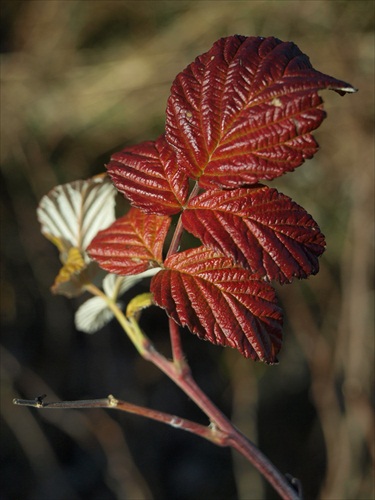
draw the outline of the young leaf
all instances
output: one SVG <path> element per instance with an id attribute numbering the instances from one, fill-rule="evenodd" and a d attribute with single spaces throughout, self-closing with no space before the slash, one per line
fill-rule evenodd
<path id="1" fill-rule="evenodd" d="M 153 141 L 148 141 L 126 149 L 113 155 L 107 167 L 109 174 L 118 190 L 122 193 L 131 201 L 132 205 L 146 212 L 161 215 L 170 215 L 180 212 L 187 198 L 189 185 L 187 175 L 178 167 L 175 152 L 166 141 L 164 135 Z"/>
<path id="2" fill-rule="evenodd" d="M 262 179 L 270 180 L 296 168 L 317 152 L 317 145 L 310 132 L 318 127 L 325 116 L 317 90 L 332 89 L 342 94 L 356 91 L 351 85 L 323 74 L 313 69 L 307 56 L 300 51 L 296 45 L 273 38 L 231 36 L 217 41 L 209 51 L 200 56 L 177 76 L 173 84 L 167 108 L 166 139 L 177 150 L 179 163 L 189 176 L 199 180 L 199 186 L 205 189 L 232 188 L 255 183 Z"/>
<path id="3" fill-rule="evenodd" d="M 107 227 L 115 220 L 115 199 L 116 191 L 106 175 L 100 175 L 87 180 L 80 180 L 57 186 L 47 195 L 42 198 L 37 210 L 38 219 L 41 224 L 41 232 L 55 244 L 61 252 L 68 252 L 71 247 L 78 248 L 83 254 L 85 261 L 89 262 L 85 250 L 98 231 Z"/>
<path id="4" fill-rule="evenodd" d="M 181 325 L 186 326 L 199 337 L 215 344 L 236 348 L 246 357 L 272 363 L 277 361 L 276 356 L 281 346 L 282 313 L 277 303 L 274 290 L 270 285 L 256 277 L 249 271 L 234 265 L 232 260 L 205 247 L 200 247 L 174 254 L 167 258 L 164 264 L 165 268 L 152 278 L 151 289 L 156 304 L 165 309 L 168 315 Z"/>
<path id="5" fill-rule="evenodd" d="M 88 248 L 88 252 L 91 257 L 98 262 L 102 268 L 112 273 L 123 275 L 132 275 L 140 273 L 150 268 L 160 267 L 162 260 L 162 256 L 163 244 L 169 228 L 170 220 L 168 216 L 146 214 L 136 208 L 132 208 L 126 215 L 118 219 L 107 229 L 98 233 Z"/>
<path id="6" fill-rule="evenodd" d="M 112 312 L 108 307 L 107 303 L 100 297 L 96 296 L 89 299 L 82 304 L 75 313 L 75 326 L 77 330 L 91 334 L 96 332 L 105 326 L 114 316 Z"/>
<path id="7" fill-rule="evenodd" d="M 63 262 L 63 266 L 60 270 L 50 290 L 55 294 L 64 295 L 70 298 L 81 295 L 85 290 L 85 285 L 92 282 L 100 270 L 97 264 L 92 261 L 87 264 L 84 260 L 81 252 L 75 247 L 71 247 L 67 253 L 67 257 Z"/>
<path id="8" fill-rule="evenodd" d="M 57 294 L 61 294 L 71 297 L 77 296 L 83 293 L 87 283 L 92 281 L 99 270 L 97 264 L 91 261 L 86 252 L 87 247 L 97 232 L 109 226 L 115 219 L 115 199 L 116 191 L 107 175 L 100 175 L 87 180 L 81 180 L 57 186 L 47 195 L 43 197 L 37 209 L 37 213 L 42 233 L 57 246 L 63 266 L 55 280 L 52 291 Z"/>
<path id="9" fill-rule="evenodd" d="M 192 199 L 181 217 L 185 228 L 201 240 L 206 246 L 220 251 L 242 266 L 261 276 L 284 283 L 290 281 L 293 277 L 304 278 L 319 271 L 318 256 L 324 252 L 325 242 L 317 224 L 305 210 L 286 196 L 274 189 L 259 185 L 255 187 L 226 191 L 208 191 Z"/>
<path id="10" fill-rule="evenodd" d="M 95 333 L 108 323 L 114 317 L 113 313 L 109 308 L 107 302 L 101 297 L 97 296 L 89 299 L 80 306 L 75 315 L 75 325 L 77 329 L 86 333 Z M 161 268 L 153 268 L 137 275 L 125 276 L 121 276 L 113 274 L 107 274 L 103 281 L 103 289 L 107 297 L 115 301 L 124 293 L 145 278 L 154 276 Z"/>
<path id="11" fill-rule="evenodd" d="M 114 274 L 107 274 L 103 281 L 103 290 L 106 295 L 115 301 L 123 294 L 145 278 L 149 278 L 155 275 L 162 268 L 154 267 L 143 272 L 135 275 L 121 276 Z"/>

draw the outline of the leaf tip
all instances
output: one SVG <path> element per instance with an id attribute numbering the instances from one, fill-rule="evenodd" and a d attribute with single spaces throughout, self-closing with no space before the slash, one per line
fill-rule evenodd
<path id="1" fill-rule="evenodd" d="M 333 88 L 335 87 L 330 88 L 330 90 L 333 90 L 341 96 L 343 96 L 346 94 L 351 94 L 355 93 L 359 91 L 359 89 L 350 85 L 348 85 L 343 87 L 337 88 Z"/>

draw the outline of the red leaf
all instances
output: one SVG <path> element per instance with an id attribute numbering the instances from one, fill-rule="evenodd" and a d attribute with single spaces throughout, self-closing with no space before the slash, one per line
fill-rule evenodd
<path id="1" fill-rule="evenodd" d="M 182 221 L 185 228 L 200 239 L 207 246 L 220 251 L 242 266 L 261 276 L 284 283 L 289 281 L 294 277 L 305 278 L 311 274 L 316 274 L 319 268 L 318 257 L 324 252 L 325 242 L 317 224 L 305 210 L 286 196 L 274 189 L 259 185 L 253 188 L 244 188 L 231 191 L 208 191 L 192 199 L 182 216 Z"/>
<path id="2" fill-rule="evenodd" d="M 109 272 L 124 275 L 134 275 L 153 267 L 161 266 L 162 262 L 162 256 L 163 244 L 169 228 L 170 220 L 169 216 L 164 216 L 145 214 L 138 209 L 132 208 L 127 214 L 116 221 L 107 229 L 100 231 L 88 247 L 88 252 L 91 257 L 97 261 L 102 268 Z"/>
<path id="3" fill-rule="evenodd" d="M 236 348 L 246 357 L 272 363 L 277 361 L 276 356 L 281 346 L 282 313 L 277 304 L 274 290 L 270 285 L 252 275 L 249 271 L 234 265 L 232 260 L 205 247 L 201 247 L 174 254 L 165 260 L 165 268 L 152 278 L 151 288 L 156 304 L 165 309 L 168 315 L 181 325 L 186 326 L 199 337 L 215 344 Z"/>
<path id="4" fill-rule="evenodd" d="M 232 36 L 218 40 L 208 52 L 200 56 L 177 76 L 173 84 L 167 108 L 166 137 L 178 152 L 179 162 L 191 178 L 199 179 L 200 187 L 207 189 L 222 187 L 232 188 L 255 183 L 262 179 L 272 179 L 296 168 L 307 158 L 311 158 L 317 150 L 317 145 L 310 132 L 318 127 L 325 116 L 317 91 L 326 88 L 335 90 L 342 94 L 356 91 L 350 85 L 314 70 L 308 58 L 292 42 L 283 42 L 274 38 Z"/>
<path id="5" fill-rule="evenodd" d="M 113 155 L 107 167 L 110 175 L 117 189 L 131 201 L 132 205 L 148 213 L 153 213 L 161 215 L 170 215 L 180 212 L 182 206 L 186 201 L 189 187 L 187 175 L 178 167 L 174 150 L 168 145 L 163 134 L 157 141 L 148 141 L 125 149 Z"/>

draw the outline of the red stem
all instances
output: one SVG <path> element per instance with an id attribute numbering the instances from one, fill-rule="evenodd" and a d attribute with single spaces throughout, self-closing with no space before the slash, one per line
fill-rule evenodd
<path id="1" fill-rule="evenodd" d="M 300 496 L 287 480 L 259 449 L 240 432 L 236 429 L 227 417 L 214 404 L 200 388 L 193 379 L 189 366 L 186 362 L 183 355 L 178 327 L 174 321 L 170 320 L 170 324 L 173 354 L 179 362 L 175 363 L 169 361 L 163 356 L 150 344 L 147 349 L 144 358 L 153 363 L 180 387 L 197 405 L 209 418 L 211 422 L 215 427 L 223 436 L 217 444 L 224 446 L 230 446 L 235 449 L 245 457 L 266 479 L 280 495 L 283 500 L 300 500 Z"/>
<path id="2" fill-rule="evenodd" d="M 187 365 L 182 347 L 180 333 L 178 325 L 174 321 L 173 319 L 169 318 L 169 327 L 171 344 L 173 361 L 175 365 L 180 367 L 181 371 L 186 370 L 190 370 L 189 366 Z"/>
<path id="3" fill-rule="evenodd" d="M 20 399 L 14 399 L 13 404 L 24 406 L 29 406 L 37 408 L 50 409 L 76 409 L 99 408 L 115 409 L 151 419 L 194 434 L 202 437 L 212 442 L 217 445 L 223 445 L 223 439 L 226 437 L 218 430 L 213 431 L 211 428 L 183 418 L 171 414 L 129 403 L 110 396 L 108 398 L 87 400 L 66 401 L 54 402 L 44 402 L 45 395 L 32 400 Z"/>
<path id="4" fill-rule="evenodd" d="M 17 399 L 12 402 L 16 404 L 44 408 L 92 408 L 97 407 L 117 409 L 153 419 L 195 434 L 204 438 L 220 446 L 231 446 L 244 456 L 269 482 L 284 500 L 300 500 L 300 496 L 283 475 L 279 472 L 262 452 L 240 432 L 236 429 L 230 421 L 213 403 L 194 381 L 189 366 L 184 359 L 179 336 L 178 326 L 173 322 L 170 326 L 174 344 L 174 355 L 178 361 L 177 363 L 169 361 L 154 348 L 151 342 L 146 342 L 144 346 L 143 357 L 153 363 L 181 388 L 209 418 L 212 423 L 209 427 L 172 415 L 117 400 L 111 396 L 106 399 L 47 403 L 43 401 L 45 396 L 41 396 L 33 400 L 25 400 Z"/>
<path id="5" fill-rule="evenodd" d="M 167 257 L 177 252 L 178 252 L 180 242 L 184 228 L 182 224 L 181 215 L 178 220 L 174 234 L 170 245 L 167 253 Z M 195 196 L 197 195 L 200 189 L 198 183 L 199 182 L 196 182 L 190 193 L 189 198 L 187 203 Z"/>
<path id="6" fill-rule="evenodd" d="M 146 417 L 186 431 L 202 437 L 218 445 L 221 445 L 224 437 L 220 431 L 213 433 L 211 428 L 183 418 L 153 409 L 143 407 L 122 401 L 117 401 L 115 408 L 116 409 Z"/>

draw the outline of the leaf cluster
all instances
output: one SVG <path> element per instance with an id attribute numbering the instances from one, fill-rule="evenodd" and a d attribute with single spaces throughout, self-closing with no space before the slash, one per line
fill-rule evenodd
<path id="1" fill-rule="evenodd" d="M 87 248 L 88 255 L 108 272 L 126 276 L 136 275 L 152 269 L 161 269 L 152 277 L 151 287 L 154 303 L 163 308 L 176 323 L 187 327 L 198 336 L 213 343 L 238 349 L 246 357 L 275 364 L 282 340 L 282 314 L 271 282 L 288 283 L 295 278 L 305 278 L 319 271 L 318 257 L 324 252 L 325 242 L 318 225 L 306 211 L 287 196 L 262 183 L 292 171 L 316 153 L 318 146 L 311 132 L 320 125 L 325 116 L 319 90 L 331 89 L 341 94 L 355 91 L 352 86 L 315 70 L 306 55 L 294 44 L 273 38 L 231 36 L 217 41 L 209 51 L 199 56 L 174 79 L 167 105 L 165 133 L 157 139 L 129 147 L 113 155 L 106 168 L 115 186 L 133 205 L 129 212 L 98 233 Z M 192 234 L 202 242 L 199 247 L 178 251 L 183 230 Z M 166 257 L 163 252 L 167 236 L 171 229 L 172 216 L 179 216 Z"/>

